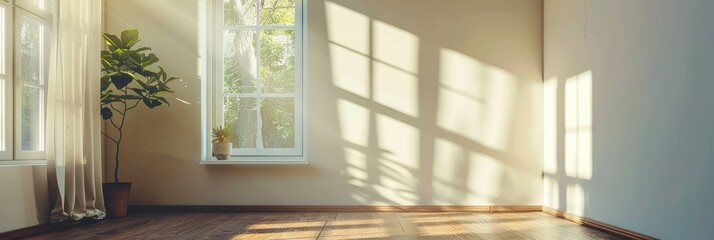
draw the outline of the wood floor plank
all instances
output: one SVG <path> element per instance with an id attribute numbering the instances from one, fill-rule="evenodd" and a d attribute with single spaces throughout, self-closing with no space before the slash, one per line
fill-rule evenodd
<path id="1" fill-rule="evenodd" d="M 222 223 L 218 224 L 218 226 L 211 231 L 203 231 L 203 235 L 195 238 L 196 239 L 231 239 L 247 229 L 247 227 L 255 223 L 252 216 L 250 217 L 246 217 L 245 214 L 233 214 L 232 218 Z"/>
<path id="2" fill-rule="evenodd" d="M 208 213 L 153 213 L 131 214 L 127 217 L 118 219 L 106 219 L 98 222 L 60 231 L 46 233 L 31 237 L 30 239 L 487 239 L 627 239 L 622 237 L 576 224 L 538 212 L 514 213 L 439 212 L 259 212 L 255 213 L 245 212 L 210 212 Z"/>
<path id="3" fill-rule="evenodd" d="M 247 225 L 244 230 L 233 236 L 232 239 L 317 239 L 328 220 L 333 219 L 336 213 L 316 212 L 289 212 L 287 213 L 263 213 L 264 216 L 256 222 Z"/>
<path id="4" fill-rule="evenodd" d="M 614 240 L 629 239 L 622 236 L 608 233 L 603 231 L 591 228 L 582 226 L 567 220 L 559 218 L 554 217 L 550 215 L 542 213 L 537 213 L 530 216 L 534 219 L 533 223 L 538 222 L 559 230 L 561 236 L 573 236 L 573 238 L 586 239 L 609 239 Z"/>
<path id="5" fill-rule="evenodd" d="M 160 238 L 167 235 L 172 235 L 172 233 L 183 227 L 191 224 L 196 219 L 200 218 L 203 214 L 195 213 L 174 213 L 170 214 L 169 213 L 167 218 L 155 220 L 147 223 L 138 228 L 128 229 L 110 236 L 106 236 L 106 239 L 140 239 L 149 236 L 152 238 Z"/>
<path id="6" fill-rule="evenodd" d="M 139 214 L 131 218 L 110 218 L 104 219 L 95 223 L 84 225 L 80 227 L 75 227 L 62 231 L 57 231 L 38 236 L 31 237 L 27 239 L 100 239 L 104 236 L 109 236 L 117 234 L 115 233 L 126 231 L 127 229 L 138 228 L 143 226 L 147 223 L 155 220 L 168 218 L 170 215 L 160 214 L 148 214 Z"/>
<path id="7" fill-rule="evenodd" d="M 483 239 L 468 228 L 464 224 L 458 214 L 452 213 L 397 213 L 400 222 L 408 238 L 412 239 L 416 238 L 423 239 Z"/>
<path id="8" fill-rule="evenodd" d="M 389 212 L 344 212 L 336 213 L 335 220 L 329 220 L 318 239 L 406 239 L 406 236 L 399 222 L 395 213 Z"/>
<path id="9" fill-rule="evenodd" d="M 192 226 L 184 228 L 175 235 L 189 239 L 196 239 L 205 238 L 207 234 L 214 232 L 218 228 L 224 223 L 227 222 L 232 221 L 236 215 L 229 213 L 212 213 L 205 216 L 197 222 L 192 225 Z"/>
<path id="10" fill-rule="evenodd" d="M 532 217 L 532 214 L 506 213 L 501 215 L 500 221 L 504 227 L 514 232 L 518 232 L 520 234 L 532 239 L 582 239 L 580 235 L 573 234 L 543 222 L 538 221 Z"/>

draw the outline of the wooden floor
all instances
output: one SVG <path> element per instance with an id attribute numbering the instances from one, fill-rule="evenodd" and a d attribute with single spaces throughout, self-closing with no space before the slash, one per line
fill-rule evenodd
<path id="1" fill-rule="evenodd" d="M 538 212 L 518 213 L 474 213 L 452 212 L 421 212 L 417 213 L 399 212 L 316 212 L 270 213 L 153 213 L 131 214 L 127 217 L 119 219 L 108 219 L 70 229 L 42 234 L 29 239 L 626 239 L 621 237 L 579 225 Z"/>

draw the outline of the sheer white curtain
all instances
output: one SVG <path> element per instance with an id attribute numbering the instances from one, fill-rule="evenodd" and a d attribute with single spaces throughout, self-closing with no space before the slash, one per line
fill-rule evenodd
<path id="1" fill-rule="evenodd" d="M 54 207 L 51 213 L 51 222 L 60 222 L 69 218 L 77 220 L 87 217 L 101 218 L 105 216 L 104 202 L 102 195 L 102 160 L 101 149 L 99 92 L 101 36 L 102 0 L 60 0 L 57 5 L 52 38 L 47 99 L 47 144 L 48 178 L 51 196 L 54 201 Z"/>

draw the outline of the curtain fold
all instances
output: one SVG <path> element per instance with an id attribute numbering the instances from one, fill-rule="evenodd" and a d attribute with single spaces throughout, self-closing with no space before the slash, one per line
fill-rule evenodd
<path id="1" fill-rule="evenodd" d="M 51 199 L 54 206 L 51 212 L 50 222 L 59 222 L 69 219 L 78 220 L 86 217 L 101 218 L 105 216 L 104 200 L 102 194 L 102 169 L 99 82 L 100 74 L 101 27 L 102 1 L 94 0 L 59 0 L 56 6 L 51 37 L 51 46 L 47 100 L 46 146 L 48 177 Z"/>

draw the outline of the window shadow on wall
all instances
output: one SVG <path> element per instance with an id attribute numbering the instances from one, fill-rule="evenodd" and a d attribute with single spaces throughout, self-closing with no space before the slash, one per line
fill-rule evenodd
<path id="1" fill-rule="evenodd" d="M 512 58 L 519 54 L 512 49 L 481 49 L 478 45 L 499 45 L 493 39 L 513 37 L 514 33 L 483 23 L 463 28 L 464 23 L 432 22 L 441 17 L 447 20 L 455 16 L 487 15 L 499 8 L 493 4 L 459 2 L 472 9 L 462 12 L 454 12 L 454 5 L 443 9 L 427 9 L 435 4 L 419 1 L 380 1 L 380 9 L 370 8 L 378 4 L 373 1 L 323 1 L 325 21 L 310 21 L 325 23 L 325 39 L 312 39 L 308 54 L 318 54 L 310 57 L 310 104 L 316 99 L 332 99 L 316 108 L 310 105 L 311 127 L 316 116 L 325 116 L 324 110 L 335 109 L 336 118 L 320 127 L 337 126 L 334 130 L 339 133 L 338 145 L 342 150 L 342 156 L 323 160 L 343 163 L 341 175 L 347 186 L 346 192 L 356 204 L 375 205 L 500 205 L 532 203 L 539 206 L 541 184 L 539 130 L 540 78 L 528 79 L 522 64 Z M 501 19 L 506 26 L 519 21 L 506 16 Z M 329 69 L 325 76 L 314 76 L 314 72 Z M 314 66 L 322 56 L 326 66 Z M 311 139 L 310 148 L 316 147 Z M 317 44 L 322 48 L 314 52 Z M 510 56 L 511 63 L 503 57 Z"/>

